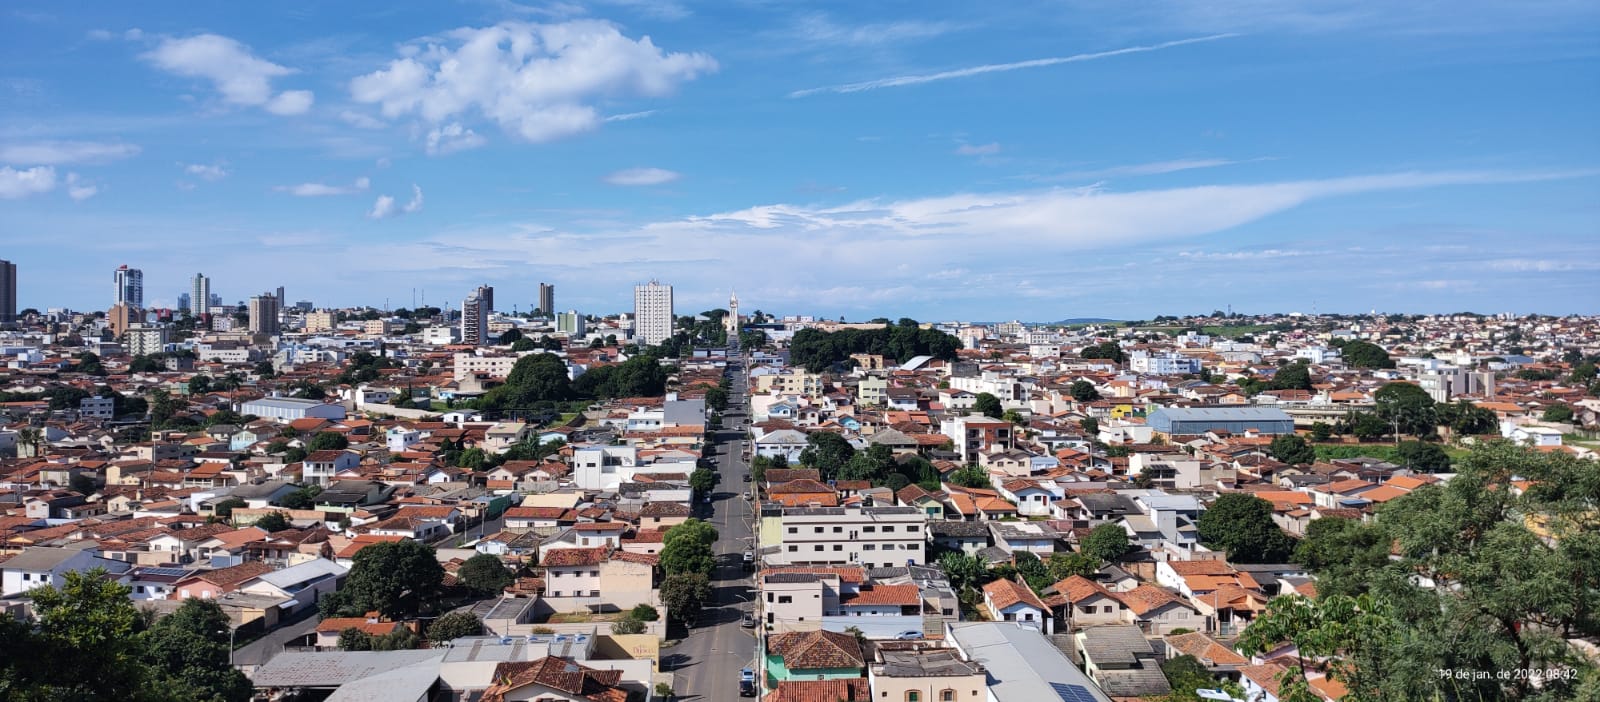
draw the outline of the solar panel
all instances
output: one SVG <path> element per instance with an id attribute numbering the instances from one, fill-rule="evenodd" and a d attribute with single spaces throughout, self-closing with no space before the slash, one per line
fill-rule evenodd
<path id="1" fill-rule="evenodd" d="M 181 576 L 188 572 L 188 569 L 168 567 L 148 567 L 140 570 L 140 574 L 162 577 L 176 577 Z"/>
<path id="2" fill-rule="evenodd" d="M 1059 683 L 1050 683 L 1051 688 L 1054 690 L 1063 702 L 1097 702 L 1097 700 L 1088 689 L 1080 685 L 1074 685 Z"/>

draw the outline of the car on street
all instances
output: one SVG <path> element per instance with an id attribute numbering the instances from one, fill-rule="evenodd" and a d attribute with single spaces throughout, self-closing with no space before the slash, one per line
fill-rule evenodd
<path id="1" fill-rule="evenodd" d="M 750 474 L 746 473 L 742 477 L 743 482 L 751 482 L 752 479 Z"/>
<path id="2" fill-rule="evenodd" d="M 755 672 L 750 668 L 741 669 L 739 682 L 740 688 L 740 696 L 756 696 L 756 687 Z"/>
<path id="3" fill-rule="evenodd" d="M 745 612 L 740 625 L 745 628 L 754 628 L 756 625 L 756 618 L 754 612 Z"/>
<path id="4" fill-rule="evenodd" d="M 746 568 L 749 569 L 753 568 L 755 560 L 753 551 L 746 551 L 743 555 L 742 561 Z"/>
<path id="5" fill-rule="evenodd" d="M 922 631 L 908 630 L 896 634 L 894 638 L 897 640 L 918 640 L 925 637 Z"/>

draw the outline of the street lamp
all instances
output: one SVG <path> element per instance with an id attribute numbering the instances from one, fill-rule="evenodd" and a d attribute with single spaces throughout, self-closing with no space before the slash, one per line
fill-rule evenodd
<path id="1" fill-rule="evenodd" d="M 230 667 L 234 666 L 234 643 L 238 626 L 230 626 L 227 631 L 229 635 L 229 665 Z M 215 633 L 222 634 L 223 630 L 219 630 Z"/>

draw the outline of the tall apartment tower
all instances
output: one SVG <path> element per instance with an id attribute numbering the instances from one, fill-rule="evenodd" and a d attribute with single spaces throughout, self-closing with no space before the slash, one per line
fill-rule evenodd
<path id="1" fill-rule="evenodd" d="M 487 335 L 489 316 L 492 305 L 492 287 L 481 286 L 466 297 L 462 304 L 461 329 L 461 343 L 474 346 L 482 346 L 488 343 Z"/>
<path id="2" fill-rule="evenodd" d="M 554 299 L 554 285 L 546 283 L 540 283 L 538 288 L 537 307 L 545 317 L 554 317 L 556 314 Z"/>
<path id="3" fill-rule="evenodd" d="M 17 302 L 17 277 L 15 264 L 5 260 L 0 260 L 0 324 L 10 324 L 16 322 Z"/>
<path id="4" fill-rule="evenodd" d="M 132 308 L 143 309 L 143 275 L 142 270 L 122 265 L 115 271 L 114 280 L 116 289 L 114 303 L 125 304 Z"/>
<path id="5" fill-rule="evenodd" d="M 189 311 L 192 316 L 199 317 L 207 311 L 207 306 L 211 298 L 211 290 L 209 278 L 198 272 L 192 280 L 191 290 L 189 296 Z"/>
<path id="6" fill-rule="evenodd" d="M 250 297 L 248 304 L 249 324 L 250 334 L 269 336 L 276 336 L 280 334 L 279 317 L 279 307 L 276 294 L 269 292 Z"/>
<path id="7" fill-rule="evenodd" d="M 642 346 L 658 345 L 672 336 L 674 318 L 673 297 L 673 288 L 669 285 L 663 285 L 653 280 L 647 284 L 635 286 L 634 306 L 635 342 Z"/>
<path id="8" fill-rule="evenodd" d="M 276 296 L 280 310 L 287 305 L 286 300 L 286 295 L 284 286 L 278 286 L 276 289 Z"/>

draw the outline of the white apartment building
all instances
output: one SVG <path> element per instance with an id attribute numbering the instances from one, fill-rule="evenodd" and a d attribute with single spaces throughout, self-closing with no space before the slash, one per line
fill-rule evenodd
<path id="1" fill-rule="evenodd" d="M 822 507 L 784 509 L 776 518 L 777 552 L 764 557 L 768 565 L 859 565 L 865 567 L 889 567 L 924 563 L 927 513 L 915 507 Z"/>
<path id="2" fill-rule="evenodd" d="M 429 345 L 440 346 L 455 344 L 459 339 L 458 329 L 451 326 L 431 326 L 424 329 L 423 336 L 424 342 Z"/>
<path id="3" fill-rule="evenodd" d="M 476 346 L 482 346 L 489 344 L 488 333 L 489 317 L 492 307 L 492 288 L 481 286 L 463 301 L 461 316 L 461 343 Z"/>
<path id="4" fill-rule="evenodd" d="M 671 337 L 675 318 L 673 303 L 673 288 L 669 285 L 664 285 L 652 280 L 648 284 L 635 286 L 634 307 L 635 329 L 634 334 L 635 341 L 642 346 L 657 345 Z"/>
<path id="5" fill-rule="evenodd" d="M 609 490 L 617 488 L 622 482 L 631 482 L 638 467 L 637 448 L 628 446 L 597 446 L 574 449 L 572 460 L 574 485 L 585 490 Z"/>
<path id="6" fill-rule="evenodd" d="M 508 376 L 518 360 L 520 356 L 480 356 L 469 353 L 458 353 L 453 355 L 453 376 L 456 381 L 464 380 L 478 374 L 484 374 L 491 377 L 504 378 Z"/>
<path id="7" fill-rule="evenodd" d="M 92 396 L 84 398 L 80 401 L 79 412 L 80 416 L 88 418 L 109 419 L 114 417 L 115 402 L 114 398 Z"/>
<path id="8" fill-rule="evenodd" d="M 306 313 L 304 331 L 308 333 L 317 333 L 330 331 L 334 329 L 337 323 L 337 317 L 333 311 L 324 310 Z"/>
<path id="9" fill-rule="evenodd" d="M 1153 355 L 1143 351 L 1135 351 L 1129 358 L 1130 369 L 1135 372 L 1158 375 L 1176 375 L 1191 374 L 1200 372 L 1202 365 L 1199 359 L 1191 358 L 1178 354 L 1170 354 Z"/>
<path id="10" fill-rule="evenodd" d="M 203 274 L 197 273 L 192 280 L 189 302 L 189 310 L 192 316 L 198 317 L 206 312 L 211 295 L 210 279 Z"/>
<path id="11" fill-rule="evenodd" d="M 152 355 L 164 352 L 168 339 L 168 328 L 162 325 L 154 325 L 134 324 L 126 331 L 124 337 L 124 343 L 129 355 Z"/>
<path id="12" fill-rule="evenodd" d="M 950 389 L 965 390 L 975 394 L 988 393 L 997 397 L 1002 403 L 1007 405 L 1017 402 L 1024 395 L 1019 383 L 1008 377 L 1004 377 L 992 371 L 985 371 L 980 376 L 952 377 L 949 382 Z"/>
<path id="13" fill-rule="evenodd" d="M 582 336 L 586 331 L 585 317 L 575 310 L 570 310 L 556 315 L 556 331 L 572 337 Z"/>

